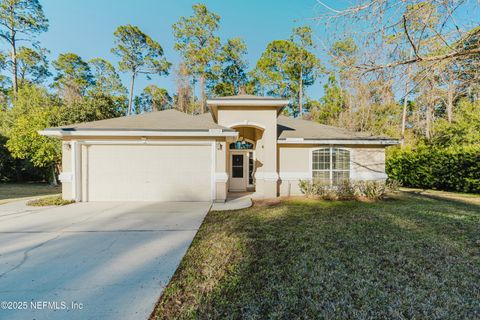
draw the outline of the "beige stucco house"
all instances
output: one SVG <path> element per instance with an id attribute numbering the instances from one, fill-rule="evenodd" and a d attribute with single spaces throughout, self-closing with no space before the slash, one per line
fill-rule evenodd
<path id="1" fill-rule="evenodd" d="M 64 198 L 79 201 L 225 201 L 229 192 L 253 191 L 255 197 L 266 198 L 301 194 L 298 185 L 299 180 L 317 178 L 333 184 L 344 179 L 361 180 L 385 180 L 385 146 L 396 144 L 396 140 L 354 132 L 305 120 L 293 119 L 281 115 L 282 109 L 288 104 L 288 100 L 246 95 L 239 95 L 208 100 L 210 113 L 199 115 L 190 115 L 174 110 L 170 110 L 46 129 L 40 133 L 49 136 L 60 137 L 63 141 L 63 158 L 61 178 Z"/>

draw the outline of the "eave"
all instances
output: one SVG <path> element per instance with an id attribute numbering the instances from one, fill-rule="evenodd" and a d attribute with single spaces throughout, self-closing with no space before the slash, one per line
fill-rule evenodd
<path id="1" fill-rule="evenodd" d="M 283 139 L 278 139 L 277 142 L 279 144 L 288 144 L 292 145 L 299 144 L 305 144 L 336 145 L 384 145 L 382 146 L 396 145 L 400 144 L 400 141 L 396 139 L 384 139 L 374 138 L 352 139 L 316 139 L 294 138 L 287 138 Z"/>
<path id="2" fill-rule="evenodd" d="M 227 137 L 238 138 L 238 132 L 229 130 L 216 129 L 202 130 L 121 130 L 99 129 L 46 129 L 38 132 L 41 135 L 52 137 L 79 136 L 112 137 L 187 137 Z"/>

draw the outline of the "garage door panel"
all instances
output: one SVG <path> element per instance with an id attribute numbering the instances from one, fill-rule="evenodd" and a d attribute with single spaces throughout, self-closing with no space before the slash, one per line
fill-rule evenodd
<path id="1" fill-rule="evenodd" d="M 88 201 L 211 201 L 212 176 L 211 167 L 211 146 L 199 145 L 171 145 L 167 146 L 143 145 L 93 145 L 88 147 L 88 162 L 87 169 Z"/>

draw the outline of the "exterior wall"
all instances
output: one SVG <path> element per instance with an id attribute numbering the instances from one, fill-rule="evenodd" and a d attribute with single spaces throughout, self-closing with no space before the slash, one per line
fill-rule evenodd
<path id="1" fill-rule="evenodd" d="M 62 198 L 66 200 L 72 200 L 72 177 L 73 173 L 71 172 L 72 168 L 72 161 L 71 154 L 72 154 L 70 145 L 67 141 L 62 144 L 62 171 L 59 178 L 62 184 Z"/>
<path id="2" fill-rule="evenodd" d="M 311 180 L 311 150 L 316 148 L 329 147 L 324 145 L 305 145 L 280 145 L 278 149 L 278 164 L 280 180 L 279 183 L 279 192 L 281 196 L 296 195 L 300 195 L 301 191 L 298 185 L 299 180 Z M 377 180 L 386 179 L 385 166 L 385 150 L 383 147 L 367 146 L 358 146 L 351 145 L 347 146 L 336 146 L 350 150 L 350 178 L 353 180 Z"/>
<path id="3" fill-rule="evenodd" d="M 352 164 L 352 173 L 351 178 L 354 180 L 383 180 L 387 178 L 385 170 L 385 148 L 377 148 L 372 147 L 368 148 L 358 148 L 354 149 L 353 156 L 351 160 Z"/>
<path id="4" fill-rule="evenodd" d="M 225 202 L 228 192 L 228 180 L 227 157 L 227 151 L 228 145 L 225 141 L 219 142 L 217 140 L 216 144 L 215 159 L 216 163 L 215 172 L 216 194 L 215 202 Z"/>
<path id="5" fill-rule="evenodd" d="M 252 108 L 248 107 L 219 107 L 218 112 L 218 124 L 228 127 L 255 127 L 261 129 L 255 131 L 256 149 L 255 148 L 256 164 L 255 179 L 256 197 L 272 198 L 277 196 L 277 182 L 278 178 L 277 167 L 277 111 L 276 107 L 256 107 Z"/>

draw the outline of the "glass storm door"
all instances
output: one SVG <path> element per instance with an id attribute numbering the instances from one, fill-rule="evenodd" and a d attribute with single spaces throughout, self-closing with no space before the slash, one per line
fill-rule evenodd
<path id="1" fill-rule="evenodd" d="M 231 166 L 230 177 L 230 191 L 246 191 L 247 187 L 248 177 L 248 170 L 247 172 L 248 164 L 248 153 L 242 152 L 231 152 L 231 157 L 230 162 Z"/>

